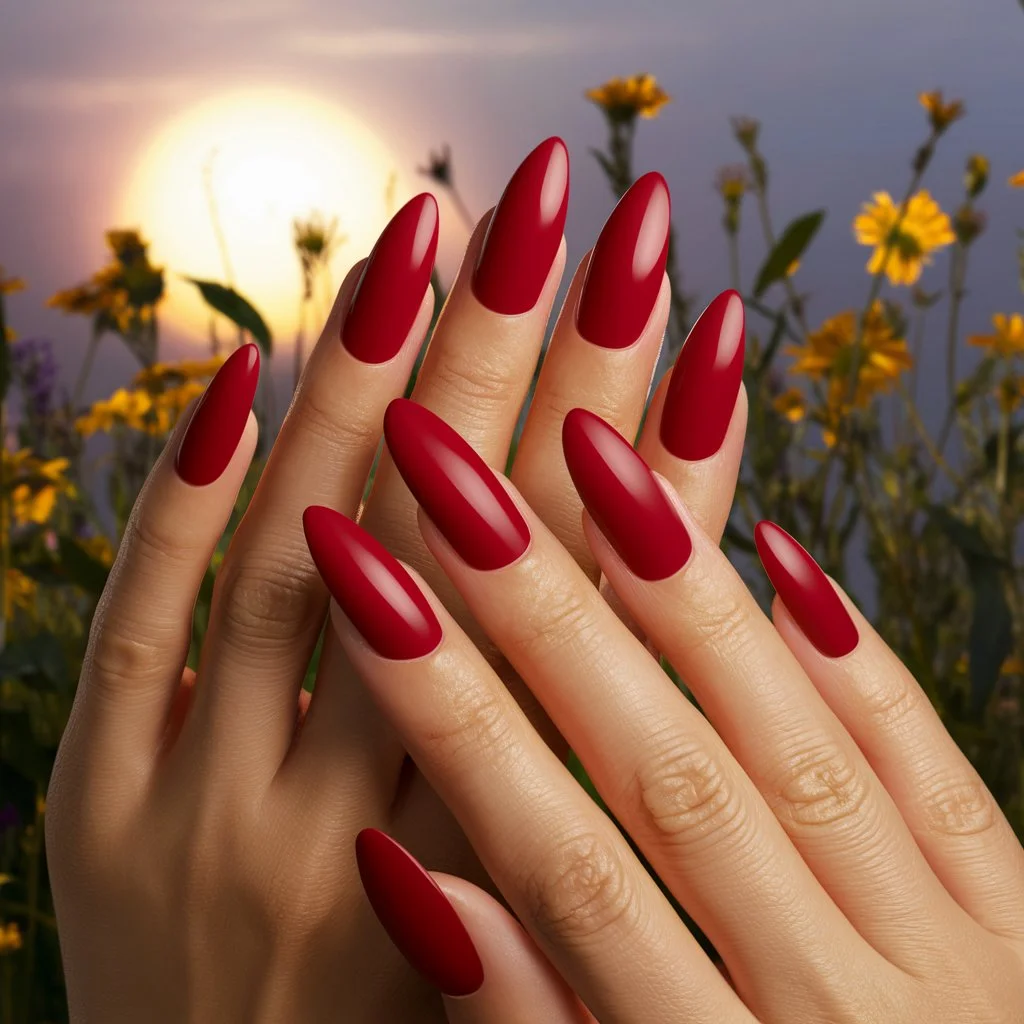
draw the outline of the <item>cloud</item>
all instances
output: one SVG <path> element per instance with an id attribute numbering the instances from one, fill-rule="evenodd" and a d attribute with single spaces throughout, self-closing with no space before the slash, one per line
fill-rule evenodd
<path id="1" fill-rule="evenodd" d="M 178 76 L 56 78 L 50 76 L 15 80 L 0 88 L 0 107 L 34 111 L 73 111 L 136 105 L 141 102 L 180 99 L 183 92 L 195 87 L 194 79 Z"/>
<path id="2" fill-rule="evenodd" d="M 512 57 L 561 54 L 645 41 L 666 41 L 666 26 L 638 26 L 631 29 L 619 25 L 561 26 L 543 25 L 515 29 L 496 27 L 487 31 L 443 30 L 407 30 L 321 31 L 306 29 L 291 32 L 284 39 L 285 47 L 295 53 L 357 59 L 465 55 Z M 679 26 L 667 30 L 671 36 L 679 36 Z M 687 33 L 687 43 L 695 43 L 692 33 Z"/>

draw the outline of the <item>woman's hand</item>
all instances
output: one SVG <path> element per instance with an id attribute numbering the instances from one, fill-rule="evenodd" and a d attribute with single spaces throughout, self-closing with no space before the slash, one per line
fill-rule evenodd
<path id="1" fill-rule="evenodd" d="M 333 619 L 346 652 L 425 776 L 451 808 L 522 927 L 498 903 L 459 879 L 439 877 L 456 910 L 401 848 L 376 831 L 359 836 L 360 868 L 377 915 L 414 964 L 450 995 L 449 1020 L 498 1022 L 587 1020 L 574 992 L 600 1022 L 932 1024 L 1021 1024 L 1024 1014 L 1024 852 L 999 809 L 904 666 L 797 543 L 771 523 L 758 527 L 758 548 L 779 596 L 771 625 L 731 566 L 677 496 L 606 422 L 583 410 L 570 413 L 564 427 L 566 461 L 587 508 L 585 535 L 603 573 L 639 627 L 681 673 L 705 714 L 683 696 L 527 504 L 446 425 L 412 402 L 390 406 L 384 428 L 393 458 L 420 502 L 423 538 L 475 617 L 518 671 L 582 762 L 611 811 L 670 892 L 698 923 L 723 959 L 727 975 L 715 968 L 610 819 L 586 796 L 527 720 L 479 652 L 426 587 L 352 523 L 322 508 L 305 514 L 309 545 L 336 600 Z M 534 996 L 550 1010 L 537 1017 Z"/>
<path id="2" fill-rule="evenodd" d="M 196 594 L 254 450 L 256 427 L 248 413 L 256 383 L 258 353 L 247 346 L 223 367 L 196 412 L 179 426 L 141 494 L 92 627 L 85 669 L 50 787 L 46 843 L 74 1020 L 292 1020 L 443 1020 L 441 997 L 409 968 L 374 921 L 358 884 L 353 840 L 360 828 L 387 828 L 427 861 L 491 885 L 455 820 L 407 760 L 401 739 L 359 685 L 332 630 L 326 631 L 313 700 L 300 687 L 327 613 L 327 594 L 302 538 L 301 513 L 312 502 L 359 515 L 388 402 L 404 390 L 435 305 L 429 282 L 438 233 L 433 198 L 420 195 L 396 214 L 369 258 L 350 272 L 309 363 L 250 505 L 218 573 L 207 639 L 196 674 L 184 667 Z M 659 175 L 647 175 L 626 195 L 575 276 L 551 341 L 517 454 L 514 479 L 592 580 L 598 571 L 580 530 L 580 504 L 560 452 L 561 420 L 572 405 L 598 409 L 632 437 L 638 425 L 667 317 L 668 193 Z M 568 164 L 563 144 L 551 139 L 531 153 L 473 236 L 417 380 L 415 396 L 468 435 L 491 465 L 502 467 L 538 358 L 563 267 Z M 415 502 L 384 454 L 362 521 L 444 589 L 443 576 L 419 538 Z M 694 461 L 693 436 L 664 469 L 720 532 L 730 501 L 737 445 L 706 461 Z M 727 295 L 703 319 L 698 334 L 742 353 L 742 318 Z M 487 652 L 544 736 L 563 753 L 566 745 L 490 645 Z M 450 586 L 444 596 L 474 638 L 487 642 Z M 674 402 L 681 432 L 698 405 Z M 738 371 L 729 380 L 731 409 L 739 389 Z M 712 445 L 715 423 L 694 435 Z"/>

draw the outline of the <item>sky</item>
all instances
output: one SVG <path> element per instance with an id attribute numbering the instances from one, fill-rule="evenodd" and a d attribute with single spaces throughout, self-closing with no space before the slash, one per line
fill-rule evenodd
<path id="1" fill-rule="evenodd" d="M 947 210 L 960 199 L 963 161 L 980 150 L 992 160 L 992 181 L 981 203 L 990 223 L 974 252 L 963 322 L 965 333 L 984 331 L 993 312 L 1020 310 L 1015 231 L 1024 225 L 1024 191 L 1009 191 L 1005 178 L 1024 167 L 1024 13 L 1018 0 L 649 0 L 514 0 L 498 5 L 465 0 L 381 0 L 361 5 L 325 0 L 178 0 L 173 5 L 121 0 L 0 0 L 0 265 L 29 282 L 28 292 L 10 298 L 9 320 L 22 334 L 52 337 L 71 380 L 84 347 L 84 324 L 42 307 L 51 292 L 80 281 L 104 262 L 103 231 L 115 225 L 120 197 L 148 139 L 181 110 L 231 89 L 271 85 L 297 89 L 338 105 L 384 140 L 410 183 L 430 150 L 447 141 L 453 148 L 456 179 L 468 207 L 477 215 L 495 202 L 508 175 L 535 144 L 552 133 L 565 138 L 574 164 L 567 238 L 572 263 L 589 248 L 611 206 L 611 194 L 587 148 L 604 142 L 604 122 L 582 92 L 611 76 L 650 70 L 674 98 L 658 118 L 638 127 L 637 172 L 660 169 L 671 185 L 686 288 L 704 302 L 729 283 L 719 200 L 711 187 L 717 167 L 741 157 L 727 125 L 730 114 L 760 118 L 776 224 L 820 206 L 830 213 L 799 276 L 813 323 L 865 301 L 867 251 L 853 242 L 850 225 L 861 203 L 878 189 L 898 194 L 906 187 L 910 155 L 927 132 L 917 93 L 936 87 L 964 100 L 969 114 L 943 139 L 926 183 Z M 127 380 L 134 366 L 116 344 L 106 346 L 89 397 L 99 397 Z M 467 232 L 442 195 L 441 278 L 450 281 Z M 744 272 L 752 275 L 765 252 L 753 216 L 743 225 Z M 925 392 L 941 378 L 941 315 L 926 346 Z M 947 263 L 941 256 L 921 282 L 931 290 L 944 284 Z M 183 351 L 184 339 L 170 332 L 166 352 Z"/>

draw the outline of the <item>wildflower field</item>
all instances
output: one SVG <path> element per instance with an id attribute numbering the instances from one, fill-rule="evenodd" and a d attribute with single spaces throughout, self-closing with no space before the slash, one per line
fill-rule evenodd
<path id="1" fill-rule="evenodd" d="M 745 297 L 748 327 L 745 381 L 751 402 L 747 447 L 735 505 L 724 543 L 766 606 L 771 592 L 752 559 L 754 523 L 768 517 L 794 534 L 853 595 L 920 681 L 942 718 L 1024 838 L 1024 556 L 1024 294 L 1017 309 L 992 310 L 990 331 L 966 336 L 960 320 L 974 252 L 986 244 L 984 203 L 988 189 L 1019 189 L 1021 228 L 1024 224 L 1024 171 L 993 170 L 983 153 L 964 153 L 960 203 L 945 211 L 927 190 L 937 147 L 956 146 L 956 123 L 968 114 L 963 103 L 936 92 L 921 94 L 920 138 L 909 146 L 905 180 L 866 183 L 862 209 L 827 212 L 849 223 L 849 245 L 864 247 L 864 276 L 848 282 L 846 308 L 823 308 L 801 289 L 801 268 L 815 259 L 815 237 L 827 211 L 808 210 L 787 224 L 776 223 L 771 205 L 770 133 L 752 118 L 734 117 L 716 182 L 732 285 Z M 19 337 L 4 300 L 23 286 L 14 267 L 0 268 L 0 529 L 0 1020 L 13 1023 L 66 1020 L 57 940 L 42 840 L 48 777 L 74 694 L 91 619 L 135 497 L 172 426 L 234 346 L 254 339 L 269 355 L 275 342 L 259 312 L 260 300 L 215 281 L 192 281 L 211 310 L 209 350 L 186 362 L 162 361 L 159 330 L 168 269 L 153 265 L 141 226 L 107 232 L 109 262 L 86 281 L 54 294 L 49 303 L 68 315 L 68 333 L 81 339 L 82 367 L 70 390 L 59 383 L 55 352 L 48 339 Z M 586 94 L 603 118 L 606 135 L 592 151 L 617 198 L 634 179 L 634 139 L 671 99 L 650 74 L 612 80 Z M 292 350 L 296 380 L 315 327 L 312 298 L 326 288 L 326 264 L 345 226 L 318 214 L 295 224 L 293 243 L 301 274 L 303 322 Z M 671 364 L 698 312 L 673 233 L 668 264 L 674 297 L 661 369 Z M 99 344 L 126 345 L 139 368 L 105 399 L 86 406 L 82 401 Z M 268 442 L 266 431 L 227 534 L 209 569 L 195 614 L 190 665 L 202 645 L 217 565 L 258 479 Z M 922 416 L 919 369 L 924 352 L 944 364 L 943 415 L 933 431 Z M 953 831 L 976 827 L 976 793 L 942 793 L 943 826 Z M 762 236 L 756 273 L 740 276 L 740 223 L 750 217 Z M 450 151 L 433 155 L 422 173 L 466 210 L 453 184 Z M 266 426 L 278 420 L 263 391 L 256 412 Z M 999 255 L 1018 264 L 1024 292 L 1024 230 L 1018 250 Z"/>

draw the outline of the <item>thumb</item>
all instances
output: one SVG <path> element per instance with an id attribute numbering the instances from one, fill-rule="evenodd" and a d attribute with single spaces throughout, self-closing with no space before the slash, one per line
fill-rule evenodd
<path id="1" fill-rule="evenodd" d="M 452 875 L 428 872 L 406 849 L 377 829 L 363 829 L 356 838 L 357 865 L 364 890 L 379 921 L 409 964 L 442 991 L 449 1024 L 533 1024 L 540 1019 L 549 1024 L 597 1024 L 591 1015 L 518 922 L 501 904 L 477 886 Z"/>

